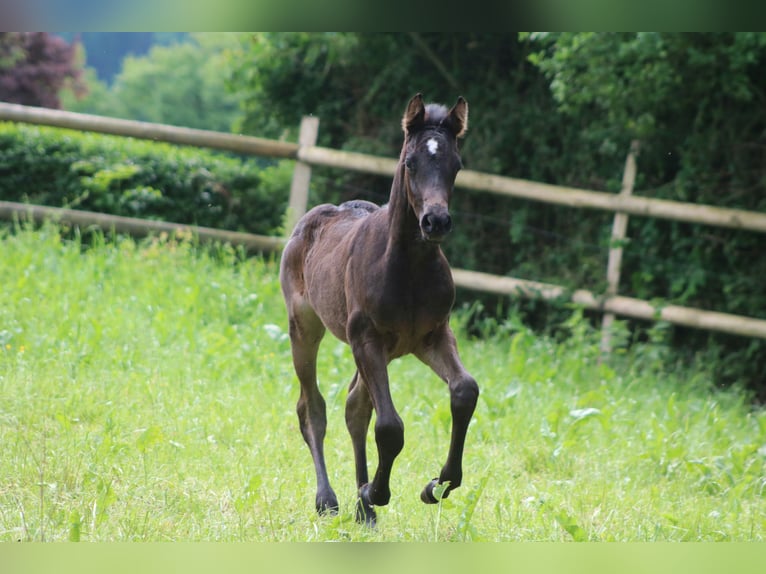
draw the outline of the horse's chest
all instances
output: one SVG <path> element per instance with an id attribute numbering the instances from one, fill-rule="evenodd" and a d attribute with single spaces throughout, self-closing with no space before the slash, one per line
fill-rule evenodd
<path id="1" fill-rule="evenodd" d="M 374 321 L 380 330 L 388 334 L 390 341 L 389 346 L 400 347 L 401 354 L 408 352 L 437 327 L 447 321 L 454 299 L 454 290 L 450 284 L 433 285 L 428 289 L 419 289 L 407 282 L 402 282 L 395 285 L 390 285 L 374 306 Z"/>

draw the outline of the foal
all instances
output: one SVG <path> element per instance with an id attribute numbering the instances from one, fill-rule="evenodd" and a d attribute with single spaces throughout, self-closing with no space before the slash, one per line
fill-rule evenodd
<path id="1" fill-rule="evenodd" d="M 452 228 L 448 207 L 456 175 L 461 166 L 457 142 L 467 128 L 468 104 L 461 96 L 451 109 L 435 104 L 425 105 L 419 93 L 410 100 L 402 120 L 404 141 L 387 205 L 380 207 L 365 201 L 350 201 L 337 206 L 325 204 L 313 208 L 299 221 L 283 252 L 279 277 L 288 312 L 293 361 L 301 389 L 297 410 L 301 432 L 312 454 L 317 480 L 316 511 L 337 511 L 338 501 L 328 479 L 323 449 L 326 426 L 325 402 L 317 386 L 316 363 L 318 348 L 326 330 L 350 345 L 357 369 L 351 381 L 345 409 L 346 424 L 352 440 L 358 491 L 356 521 L 376 524 L 375 506 L 385 506 L 390 500 L 389 481 L 393 463 L 404 445 L 404 426 L 392 402 L 386 365 L 394 358 L 413 353 L 449 385 L 452 427 L 448 457 L 438 476 L 428 483 L 420 495 L 425 503 L 437 503 L 434 486 L 444 484 L 443 497 L 461 484 L 463 451 L 467 430 L 480 390 L 459 359 L 455 339 L 447 321 L 456 295 L 450 269 L 439 245 Z M 366 437 L 373 409 L 376 415 L 374 429 L 379 463 L 371 482 L 368 478 Z"/>

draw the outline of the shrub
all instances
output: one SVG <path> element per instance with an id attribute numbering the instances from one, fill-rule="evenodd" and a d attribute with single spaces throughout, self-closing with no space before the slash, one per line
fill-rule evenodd
<path id="1" fill-rule="evenodd" d="M 292 162 L 243 158 L 220 153 L 159 143 L 52 128 L 0 123 L 0 199 L 94 211 L 111 214 L 162 220 L 264 234 L 275 234 L 279 228 L 287 205 Z"/>

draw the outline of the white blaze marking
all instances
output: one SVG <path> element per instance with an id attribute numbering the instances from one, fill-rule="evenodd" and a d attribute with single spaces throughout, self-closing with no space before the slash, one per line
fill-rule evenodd
<path id="1" fill-rule="evenodd" d="M 427 141 L 427 145 L 429 153 L 433 156 L 435 156 L 438 150 L 439 145 L 437 141 L 433 138 L 432 138 Z"/>

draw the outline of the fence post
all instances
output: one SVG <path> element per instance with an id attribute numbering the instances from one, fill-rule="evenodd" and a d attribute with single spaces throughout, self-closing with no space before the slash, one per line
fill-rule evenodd
<path id="1" fill-rule="evenodd" d="M 311 166 L 297 159 L 294 169 L 291 186 L 285 230 L 285 234 L 288 238 L 298 221 L 307 210 L 311 171 Z M 300 124 L 299 143 L 301 147 L 316 145 L 318 132 L 319 118 L 312 116 L 304 116 Z"/>
<path id="2" fill-rule="evenodd" d="M 607 267 L 607 286 L 605 296 L 610 297 L 617 294 L 620 279 L 623 248 L 628 222 L 628 217 L 626 213 L 617 212 L 614 216 Z M 620 195 L 627 196 L 632 195 L 636 176 L 636 159 L 639 149 L 639 144 L 638 140 L 633 140 L 626 158 Z M 609 353 L 611 349 L 611 327 L 615 318 L 614 313 L 608 312 L 603 314 L 602 323 L 601 353 Z"/>

